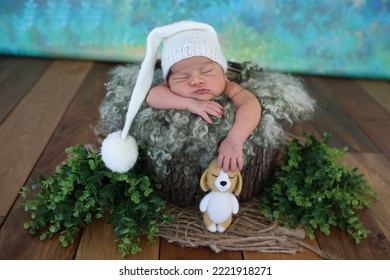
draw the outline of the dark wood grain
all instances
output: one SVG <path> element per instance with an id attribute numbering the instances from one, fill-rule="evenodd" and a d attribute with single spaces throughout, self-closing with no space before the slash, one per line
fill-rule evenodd
<path id="1" fill-rule="evenodd" d="M 12 59 L 4 59 L 0 65 L 0 86 L 1 90 L 0 99 L 0 125 L 6 117 L 13 109 L 16 105 L 30 89 L 41 76 L 44 71 L 52 64 L 52 60 L 21 58 L 16 60 Z"/>
<path id="2" fill-rule="evenodd" d="M 351 117 L 358 126 L 367 134 L 369 138 L 389 160 L 390 158 L 390 132 L 390 114 L 381 106 L 380 106 L 355 83 L 342 79 L 332 79 L 324 79 L 321 83 L 325 85 L 328 91 L 338 102 Z"/>
<path id="3" fill-rule="evenodd" d="M 382 107 L 390 114 L 390 85 L 388 82 L 384 81 L 360 80 L 355 80 L 356 84 L 366 92 L 372 99 L 376 101 L 378 105 Z"/>
<path id="4" fill-rule="evenodd" d="M 165 240 L 161 240 L 160 251 L 160 259 L 163 260 L 225 260 L 239 260 L 243 259 L 241 252 L 235 251 L 224 251 L 217 253 L 213 252 L 210 248 L 206 247 L 190 248 L 185 248 L 175 243 L 169 243 Z"/>
<path id="5" fill-rule="evenodd" d="M 38 175 L 47 174 L 51 174 L 55 169 L 65 158 L 65 148 L 73 145 L 94 142 L 96 138 L 91 124 L 95 124 L 99 117 L 98 113 L 96 109 L 105 93 L 103 84 L 106 79 L 106 73 L 113 66 L 110 64 L 96 64 L 89 73 L 89 70 L 93 65 L 88 66 L 88 74 L 78 90 L 74 99 L 71 103 L 49 143 L 30 176 L 30 180 L 35 180 Z M 81 237 L 81 232 L 76 238 L 76 243 L 70 246 L 64 251 L 56 239 L 48 241 L 39 241 L 38 236 L 31 237 L 23 227 L 23 223 L 29 219 L 22 207 L 23 199 L 20 196 L 11 211 L 0 230 L 0 238 L 1 258 L 12 259 L 74 259 L 79 241 Z M 8 241 L 12 236 L 13 242 Z M 17 247 L 12 244 L 18 244 Z"/>
<path id="6" fill-rule="evenodd" d="M 335 96 L 330 93 L 330 88 L 326 86 L 329 78 L 307 77 L 307 82 L 310 93 L 313 95 L 317 102 L 317 109 L 314 118 L 315 125 L 322 133 L 327 132 L 332 134 L 332 138 L 329 142 L 330 145 L 340 148 L 348 147 L 349 151 L 355 151 L 364 152 L 362 151 L 378 152 L 377 148 L 367 136 L 359 125 L 357 125 L 335 98 Z"/>
<path id="7" fill-rule="evenodd" d="M 0 216 L 5 216 L 11 207 L 20 190 L 20 186 L 24 184 L 32 169 L 51 137 L 55 128 L 58 124 L 81 83 L 90 69 L 92 62 L 86 62 L 56 61 L 50 67 L 42 76 L 39 80 L 13 111 L 13 112 L 0 126 L 1 133 L 0 136 L 0 161 L 2 164 L 0 167 Z"/>

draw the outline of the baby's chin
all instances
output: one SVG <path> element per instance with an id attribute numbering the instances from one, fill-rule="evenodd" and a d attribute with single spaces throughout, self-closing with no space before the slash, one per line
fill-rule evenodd
<path id="1" fill-rule="evenodd" d="M 222 93 L 224 92 L 216 93 L 210 91 L 206 93 L 198 93 L 194 92 L 188 93 L 183 94 L 183 92 L 177 92 L 172 89 L 171 90 L 172 92 L 182 97 L 189 98 L 191 98 L 202 101 L 210 101 L 224 94 Z"/>
<path id="2" fill-rule="evenodd" d="M 210 93 L 206 94 L 198 94 L 193 96 L 193 98 L 198 99 L 196 100 L 207 101 L 211 101 L 218 97 L 222 95 L 222 93 L 218 94 Z"/>

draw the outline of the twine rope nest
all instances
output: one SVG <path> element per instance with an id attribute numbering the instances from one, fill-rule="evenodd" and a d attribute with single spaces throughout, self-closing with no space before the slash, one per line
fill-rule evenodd
<path id="1" fill-rule="evenodd" d="M 315 253 L 325 259 L 333 259 L 335 258 L 320 249 L 309 245 L 304 242 L 305 232 L 302 228 L 286 228 L 278 225 L 276 221 L 271 221 L 267 219 L 259 213 L 259 201 L 255 199 L 241 204 L 239 213 L 233 217 L 233 222 L 226 232 L 222 233 L 210 233 L 204 226 L 201 213 L 196 207 L 187 207 L 183 208 L 169 204 L 168 207 L 168 213 L 177 217 L 170 225 L 159 225 L 160 231 L 157 236 L 164 238 L 170 243 L 174 242 L 183 247 L 195 248 L 200 247 L 208 247 L 216 253 L 223 251 L 255 251 L 265 253 L 279 253 L 294 254 L 301 251 L 305 248 Z"/>

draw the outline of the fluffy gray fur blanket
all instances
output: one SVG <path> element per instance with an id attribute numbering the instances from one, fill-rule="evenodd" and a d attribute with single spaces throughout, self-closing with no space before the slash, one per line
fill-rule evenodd
<path id="1" fill-rule="evenodd" d="M 187 111 L 167 110 L 156 110 L 151 108 L 144 102 L 131 128 L 130 134 L 134 136 L 138 143 L 146 143 L 148 148 L 148 155 L 153 163 L 157 177 L 167 177 L 171 172 L 171 166 L 170 161 L 174 158 L 175 168 L 191 171 L 195 164 L 203 170 L 212 159 L 216 157 L 219 144 L 224 138 L 231 127 L 235 117 L 236 109 L 229 99 L 223 96 L 217 99 L 224 107 L 224 113 L 221 119 L 214 118 L 214 124 L 209 124 L 201 118 Z M 264 71 L 256 64 L 248 62 L 241 64 L 242 68 L 240 79 L 240 84 L 258 97 L 263 109 L 261 122 L 244 144 L 244 162 L 255 156 L 256 147 L 260 146 L 264 148 L 279 148 L 284 142 L 284 130 L 294 122 L 308 119 L 315 110 L 315 102 L 305 89 L 302 80 L 286 74 Z M 112 79 L 106 84 L 107 94 L 100 107 L 100 125 L 105 131 L 109 132 L 122 129 L 127 109 L 127 105 L 134 87 L 140 66 L 139 64 L 114 67 L 111 73 Z M 161 70 L 157 69 L 154 76 L 154 85 L 163 82 Z"/>

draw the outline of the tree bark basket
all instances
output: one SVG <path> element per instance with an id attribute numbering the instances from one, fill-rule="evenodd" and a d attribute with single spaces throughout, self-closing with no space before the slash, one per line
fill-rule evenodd
<path id="1" fill-rule="evenodd" d="M 193 206 L 197 206 L 202 198 L 205 194 L 200 187 L 199 181 L 204 170 L 201 170 L 198 164 L 189 162 L 188 165 L 176 164 L 175 163 L 183 160 L 178 156 L 171 160 L 172 171 L 169 177 L 159 179 L 162 186 L 161 192 L 162 196 L 167 202 L 172 203 L 181 207 Z M 266 148 L 258 147 L 256 151 L 256 156 L 250 159 L 245 165 L 241 173 L 243 180 L 243 186 L 241 194 L 238 198 L 239 202 L 244 202 L 249 200 L 254 197 L 259 196 L 264 184 L 268 181 L 275 171 L 279 150 L 275 148 Z M 149 159 L 148 166 L 149 171 L 152 172 L 152 163 Z M 175 168 L 175 166 L 187 166 L 183 168 Z"/>

